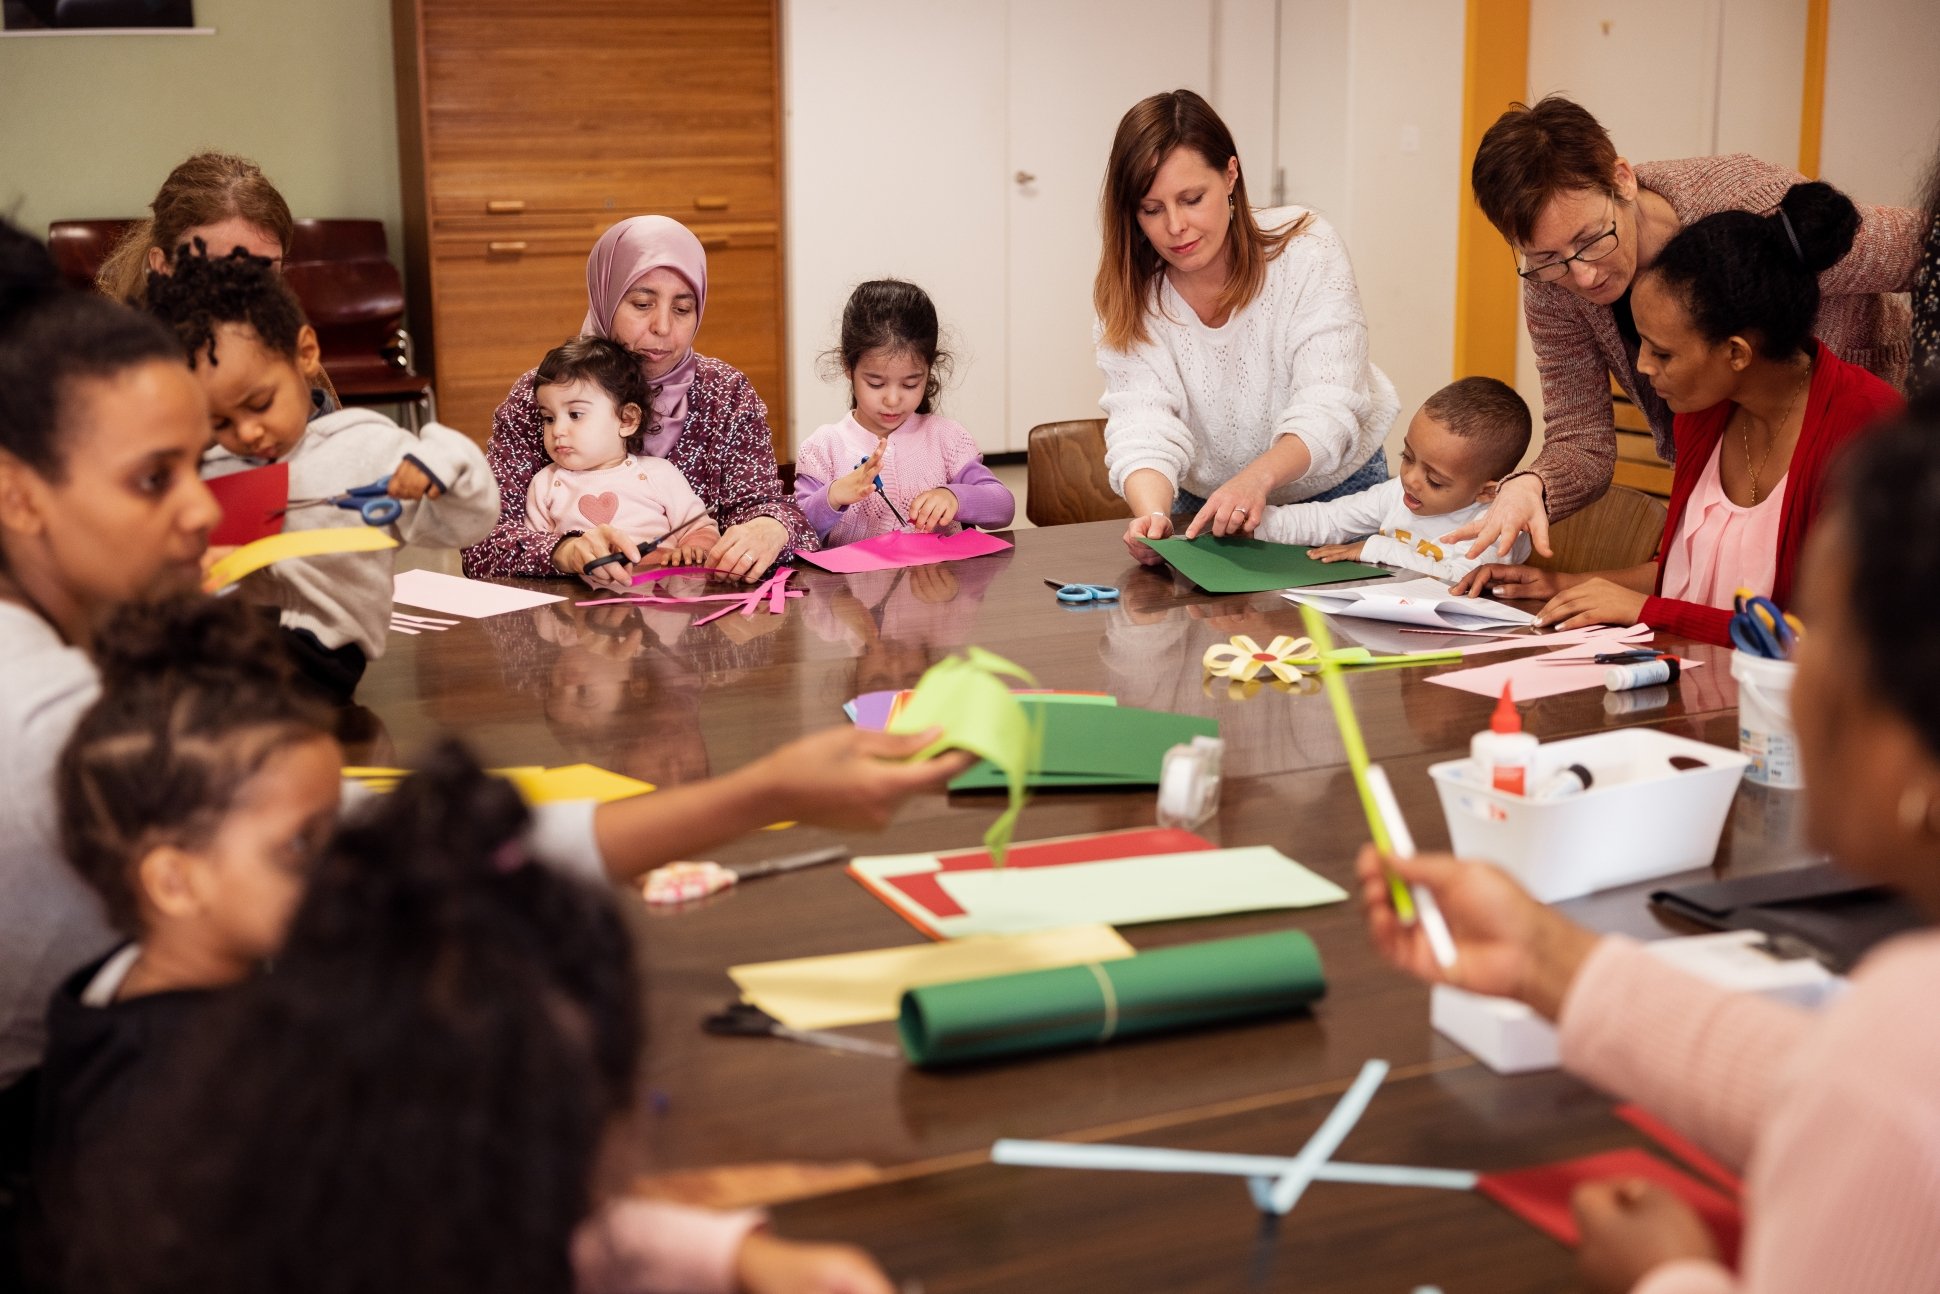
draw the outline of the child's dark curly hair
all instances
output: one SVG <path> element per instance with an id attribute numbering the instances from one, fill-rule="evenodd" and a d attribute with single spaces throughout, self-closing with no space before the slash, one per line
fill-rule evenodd
<path id="1" fill-rule="evenodd" d="M 637 431 L 623 440 L 628 454 L 643 454 L 645 435 L 650 429 L 652 389 L 646 379 L 640 359 L 619 342 L 596 336 L 575 337 L 548 352 L 535 371 L 533 387 L 535 395 L 540 387 L 590 380 L 611 398 L 618 412 L 633 404 L 641 416 Z"/>
<path id="2" fill-rule="evenodd" d="M 111 924 L 129 938 L 141 937 L 135 870 L 144 854 L 160 845 L 199 848 L 214 834 L 241 789 L 277 752 L 331 734 L 333 715 L 296 685 L 275 625 L 242 600 L 193 596 L 124 606 L 101 627 L 92 646 L 102 677 L 101 696 L 80 720 L 60 757 L 55 777 L 61 840 L 70 863 L 100 897 Z"/>
<path id="3" fill-rule="evenodd" d="M 633 1103 L 642 1018 L 628 932 L 607 889 L 530 859 L 524 837 L 529 814 L 514 790 L 449 741 L 360 821 L 343 829 L 316 869 L 274 969 L 197 1023 L 166 1080 L 128 1109 L 130 1135 L 113 1137 L 114 1171 L 103 1173 L 76 1236 L 76 1289 L 208 1294 L 406 1289 L 422 1294 L 570 1294 L 570 1238 L 592 1211 L 596 1162 L 607 1130 Z"/>
<path id="4" fill-rule="evenodd" d="M 880 349 L 909 355 L 929 368 L 924 393 L 916 411 L 923 416 L 932 413 L 952 366 L 952 355 L 941 347 L 939 319 L 933 302 L 919 286 L 896 278 L 866 281 L 855 288 L 843 311 L 838 347 L 824 356 L 824 362 L 835 361 L 850 378 L 869 352 Z"/>
<path id="5" fill-rule="evenodd" d="M 149 273 L 147 309 L 172 328 L 184 346 L 193 369 L 205 354 L 210 364 L 217 364 L 216 331 L 222 324 L 246 324 L 269 351 L 294 359 L 306 320 L 297 297 L 271 262 L 238 249 L 219 257 L 208 257 L 202 239 L 177 249 L 171 274 Z"/>

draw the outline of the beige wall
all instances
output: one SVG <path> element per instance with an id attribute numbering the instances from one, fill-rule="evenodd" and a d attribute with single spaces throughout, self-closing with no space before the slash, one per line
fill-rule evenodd
<path id="1" fill-rule="evenodd" d="M 196 0 L 197 23 L 215 28 L 215 35 L 76 35 L 0 38 L 0 210 L 43 237 L 50 219 L 141 215 L 172 166 L 194 151 L 211 147 L 250 156 L 262 166 L 300 216 L 380 218 L 386 222 L 394 257 L 399 257 L 400 201 L 388 0 Z"/>

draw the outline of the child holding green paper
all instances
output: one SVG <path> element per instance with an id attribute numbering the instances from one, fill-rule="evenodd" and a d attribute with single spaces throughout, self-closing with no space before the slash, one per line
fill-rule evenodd
<path id="1" fill-rule="evenodd" d="M 1429 397 L 1412 419 L 1401 450 L 1400 475 L 1343 498 L 1268 507 L 1255 536 L 1274 543 L 1311 545 L 1308 556 L 1326 562 L 1361 561 L 1415 571 L 1452 584 L 1481 563 L 1464 557 L 1459 546 L 1442 543 L 1444 537 L 1482 514 L 1527 450 L 1533 425 L 1528 407 L 1514 389 L 1494 378 L 1468 377 L 1450 384 Z M 1518 563 L 1528 554 L 1527 535 L 1518 540 Z"/>

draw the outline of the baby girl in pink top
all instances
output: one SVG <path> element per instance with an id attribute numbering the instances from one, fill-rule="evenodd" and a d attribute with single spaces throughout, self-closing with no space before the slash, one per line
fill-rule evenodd
<path id="1" fill-rule="evenodd" d="M 939 352 L 939 327 L 935 307 L 920 287 L 897 280 L 876 280 L 858 286 L 844 309 L 838 355 L 852 389 L 852 412 L 840 422 L 820 427 L 799 449 L 794 497 L 827 547 L 870 538 L 908 526 L 920 531 L 948 533 L 963 525 L 996 530 L 1012 523 L 1015 498 L 983 463 L 972 436 L 959 424 L 932 413 L 948 356 Z"/>
<path id="2" fill-rule="evenodd" d="M 534 390 L 550 464 L 536 472 L 527 491 L 526 522 L 532 528 L 565 537 L 607 527 L 640 545 L 660 540 L 659 561 L 697 564 L 718 540 L 718 531 L 698 496 L 671 462 L 642 452 L 642 420 L 651 396 L 637 358 L 616 342 L 600 337 L 579 337 L 550 351 L 535 371 Z"/>

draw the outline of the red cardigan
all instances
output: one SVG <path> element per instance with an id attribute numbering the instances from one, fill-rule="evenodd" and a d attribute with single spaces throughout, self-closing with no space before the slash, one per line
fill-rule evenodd
<path id="1" fill-rule="evenodd" d="M 1843 361 L 1816 340 L 1816 359 L 1800 435 L 1787 471 L 1772 599 L 1782 607 L 1790 604 L 1797 561 L 1824 499 L 1829 471 L 1845 443 L 1874 425 L 1882 415 L 1898 409 L 1903 400 L 1889 384 L 1861 367 Z M 1703 411 L 1675 416 L 1676 463 L 1663 540 L 1660 545 L 1657 594 L 1663 589 L 1662 553 L 1678 534 L 1687 504 L 1734 412 L 1735 404 L 1728 400 Z M 1732 611 L 1654 595 L 1647 598 L 1639 621 L 1651 627 L 1727 647 Z"/>

